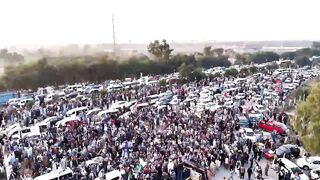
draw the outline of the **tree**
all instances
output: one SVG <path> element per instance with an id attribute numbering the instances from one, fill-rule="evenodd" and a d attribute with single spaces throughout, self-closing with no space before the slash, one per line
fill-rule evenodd
<path id="1" fill-rule="evenodd" d="M 312 48 L 317 49 L 319 49 L 320 47 L 320 42 L 318 41 L 316 42 L 312 42 Z"/>
<path id="2" fill-rule="evenodd" d="M 236 54 L 235 58 L 236 60 L 234 64 L 237 65 L 247 65 L 251 64 L 252 60 L 252 54 L 248 53 L 238 54 L 240 53 Z"/>
<path id="3" fill-rule="evenodd" d="M 200 80 L 204 78 L 205 76 L 206 75 L 202 72 L 201 68 L 197 68 L 195 69 L 189 74 L 188 79 L 192 81 L 195 80 L 199 81 Z"/>
<path id="4" fill-rule="evenodd" d="M 0 52 L 0 59 L 4 60 L 4 61 L 9 63 L 16 62 L 22 62 L 24 60 L 24 56 L 22 56 L 22 55 L 15 52 L 10 52 L 6 49 L 1 49 Z"/>
<path id="5" fill-rule="evenodd" d="M 295 58 L 297 54 L 296 52 L 285 52 L 283 53 L 279 56 L 283 59 L 287 60 L 291 60 L 295 59 Z"/>
<path id="6" fill-rule="evenodd" d="M 213 74 L 211 74 L 210 73 L 209 78 L 214 79 L 215 78 L 222 77 L 222 74 L 218 72 L 217 72 Z"/>
<path id="7" fill-rule="evenodd" d="M 200 65 L 204 68 L 221 67 L 228 67 L 232 64 L 231 63 L 228 59 L 228 58 L 224 56 L 219 56 L 221 57 L 203 57 L 199 59 L 199 61 Z"/>
<path id="8" fill-rule="evenodd" d="M 1 49 L 0 52 L 0 57 L 3 57 L 7 55 L 8 54 L 8 50 L 6 49 Z"/>
<path id="9" fill-rule="evenodd" d="M 211 46 L 206 46 L 203 50 L 203 55 L 206 57 L 212 57 L 216 56 L 214 57 L 219 57 L 223 55 L 224 49 L 222 48 L 218 48 L 214 49 L 213 50 Z"/>
<path id="10" fill-rule="evenodd" d="M 237 70 L 233 68 L 225 70 L 224 75 L 226 77 L 235 77 L 239 74 Z"/>
<path id="11" fill-rule="evenodd" d="M 101 90 L 100 92 L 100 96 L 103 98 L 106 96 L 107 92 L 106 90 Z"/>
<path id="12" fill-rule="evenodd" d="M 197 68 L 193 65 L 189 65 L 183 64 L 179 67 L 179 75 L 183 78 L 187 78 L 191 73 L 191 72 L 195 70 Z"/>
<path id="13" fill-rule="evenodd" d="M 305 100 L 308 96 L 310 93 L 310 91 L 311 87 L 309 86 L 302 86 L 300 87 L 295 91 L 294 96 L 296 99 L 301 100 Z"/>
<path id="14" fill-rule="evenodd" d="M 301 48 L 303 49 L 296 50 L 296 56 L 304 56 L 311 57 L 312 55 L 312 49 L 310 48 Z"/>
<path id="15" fill-rule="evenodd" d="M 282 68 L 289 68 L 294 66 L 292 65 L 291 61 L 287 62 L 283 62 L 279 64 L 279 67 Z"/>
<path id="16" fill-rule="evenodd" d="M 253 54 L 252 61 L 255 63 L 260 64 L 274 61 L 278 61 L 280 57 L 277 53 L 273 52 L 260 52 Z"/>
<path id="17" fill-rule="evenodd" d="M 271 70 L 278 69 L 279 67 L 279 65 L 275 62 L 271 63 L 273 64 L 268 64 L 265 68 L 270 71 Z"/>
<path id="18" fill-rule="evenodd" d="M 240 77 L 247 77 L 249 75 L 249 71 L 248 68 L 243 68 L 239 70 L 241 71 L 239 73 Z"/>
<path id="19" fill-rule="evenodd" d="M 249 72 L 252 74 L 254 74 L 258 72 L 258 68 L 256 66 L 253 66 L 249 67 Z"/>
<path id="20" fill-rule="evenodd" d="M 212 47 L 211 46 L 208 46 L 204 47 L 203 51 L 203 55 L 208 57 L 212 57 L 214 53 L 213 54 Z"/>
<path id="21" fill-rule="evenodd" d="M 185 65 L 196 64 L 196 60 L 194 55 L 189 55 L 178 53 L 180 54 L 177 54 L 173 56 L 172 57 L 170 61 L 170 64 L 174 66 L 176 68 L 177 68 L 183 64 L 183 63 L 187 64 Z"/>
<path id="22" fill-rule="evenodd" d="M 320 108 L 314 108 L 320 106 L 320 83 L 318 82 L 312 86 L 311 89 L 309 96 L 307 97 L 305 101 L 299 103 L 296 109 L 295 117 L 293 121 L 293 125 L 295 130 L 298 131 L 299 134 L 307 151 L 314 153 L 320 153 L 320 137 L 319 139 L 320 133 Z"/>
<path id="23" fill-rule="evenodd" d="M 169 59 L 171 54 L 173 50 L 174 49 L 170 49 L 170 45 L 168 44 L 167 44 L 166 40 L 162 40 L 162 43 L 161 43 L 157 40 L 156 39 L 153 43 L 151 42 L 148 46 L 148 52 L 155 56 L 157 60 L 164 61 L 167 63 L 169 62 Z"/>
<path id="24" fill-rule="evenodd" d="M 164 87 L 168 84 L 167 83 L 165 79 L 163 79 L 159 81 L 159 85 L 162 87 Z"/>
<path id="25" fill-rule="evenodd" d="M 295 63 L 300 67 L 311 65 L 312 62 L 311 62 L 307 56 L 300 56 L 295 58 Z"/>
<path id="26" fill-rule="evenodd" d="M 214 50 L 213 48 L 213 53 L 217 56 L 219 57 L 223 55 L 224 49 L 222 48 L 215 48 Z"/>

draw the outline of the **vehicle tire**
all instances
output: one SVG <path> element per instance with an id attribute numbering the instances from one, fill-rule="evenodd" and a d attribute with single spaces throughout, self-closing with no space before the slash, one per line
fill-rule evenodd
<path id="1" fill-rule="evenodd" d="M 307 166 L 303 166 L 304 171 L 305 170 L 309 170 L 309 167 Z"/>

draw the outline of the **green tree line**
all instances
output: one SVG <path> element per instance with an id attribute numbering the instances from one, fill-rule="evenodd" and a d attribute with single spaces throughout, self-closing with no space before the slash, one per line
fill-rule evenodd
<path id="1" fill-rule="evenodd" d="M 191 54 L 172 54 L 173 50 L 165 40 L 160 41 L 156 40 L 148 45 L 147 50 L 153 56 L 134 56 L 125 60 L 117 61 L 106 56 L 98 57 L 83 57 L 79 59 L 71 58 L 70 62 L 65 56 L 62 61 L 57 58 L 44 58 L 36 62 L 27 64 L 22 64 L 18 66 L 7 66 L 4 71 L 4 75 L 0 78 L 0 89 L 35 89 L 38 87 L 49 85 L 59 85 L 68 83 L 83 82 L 101 82 L 110 79 L 122 79 L 126 77 L 137 77 L 142 73 L 151 75 L 172 73 L 179 70 L 181 76 L 190 80 L 203 78 L 202 68 L 223 67 L 228 67 L 232 64 L 229 60 L 230 56 L 235 56 L 236 60 L 235 64 L 244 64 L 272 62 L 277 60 L 282 56 L 272 52 L 260 52 L 252 54 L 247 53 L 241 54 L 231 54 L 227 51 L 221 48 L 204 47 L 203 52 Z M 239 72 L 235 69 L 231 69 L 224 73 L 228 76 L 237 76 L 244 77 L 257 70 L 255 69 L 244 69 Z M 300 61 L 304 63 L 310 59 L 304 58 L 317 54 L 319 47 L 315 45 L 311 50 L 303 49 L 295 53 L 306 55 Z M 8 53 L 3 49 L 2 54 Z M 272 64 L 268 69 L 274 68 Z M 218 74 L 213 76 L 222 76 Z"/>

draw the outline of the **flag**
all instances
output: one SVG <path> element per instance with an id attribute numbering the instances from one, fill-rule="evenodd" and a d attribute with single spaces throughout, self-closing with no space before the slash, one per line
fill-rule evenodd
<path id="1" fill-rule="evenodd" d="M 133 108 L 131 109 L 136 110 L 139 104 L 139 102 L 136 102 L 136 103 L 133 107 Z"/>

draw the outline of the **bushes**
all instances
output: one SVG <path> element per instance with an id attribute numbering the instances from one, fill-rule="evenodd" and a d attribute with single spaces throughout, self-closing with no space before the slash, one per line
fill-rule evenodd
<path id="1" fill-rule="evenodd" d="M 298 131 L 299 134 L 307 151 L 308 151 L 315 154 L 319 154 L 320 152 L 320 130 L 319 132 L 320 126 L 320 108 L 316 108 L 320 105 L 319 97 L 320 99 L 320 86 L 319 81 L 311 86 L 311 90 L 307 89 L 305 89 L 298 93 L 298 97 L 300 93 L 302 95 L 305 97 L 305 101 L 302 101 L 296 106 L 295 117 L 293 120 L 293 126 L 296 131 Z M 309 94 L 308 96 L 305 94 Z"/>
<path id="2" fill-rule="evenodd" d="M 224 76 L 229 77 L 236 77 L 239 73 L 236 69 L 232 68 L 230 69 L 225 70 Z"/>
<path id="3" fill-rule="evenodd" d="M 51 85 L 70 84 L 78 82 L 101 82 L 110 79 L 121 79 L 131 76 L 139 77 L 140 73 L 147 74 L 163 74 L 173 72 L 174 68 L 173 66 L 164 64 L 160 62 L 155 62 L 148 59 L 139 59 L 139 57 L 118 63 L 118 61 L 110 60 L 104 57 L 99 60 L 94 61 L 90 63 L 85 62 L 85 60 L 69 61 L 57 64 L 49 64 L 46 59 L 42 59 L 35 63 L 28 64 L 17 66 L 10 66 L 5 68 L 4 75 L 1 80 L 5 85 L 4 89 L 35 89 L 42 86 Z"/>
<path id="4" fill-rule="evenodd" d="M 228 58 L 224 56 L 219 56 L 221 57 L 203 57 L 199 59 L 199 64 L 200 62 L 201 67 L 205 68 L 209 69 L 208 68 L 216 67 L 220 66 L 218 67 L 228 67 L 232 64 L 231 63 L 228 59 Z"/>

